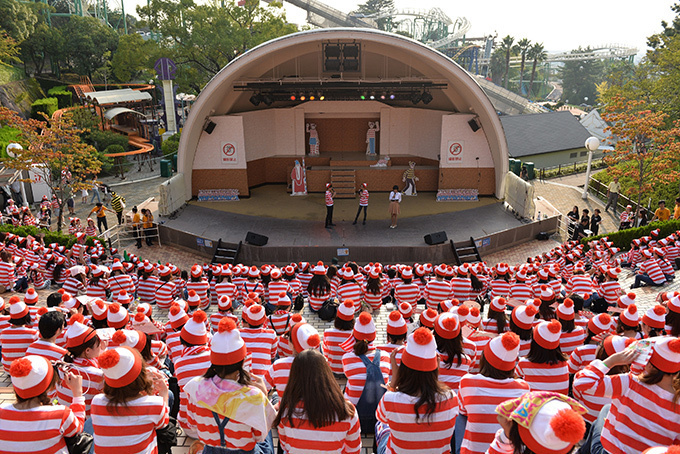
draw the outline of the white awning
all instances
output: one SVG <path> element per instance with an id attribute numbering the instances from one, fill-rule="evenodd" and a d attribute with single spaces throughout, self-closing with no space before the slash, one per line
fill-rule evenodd
<path id="1" fill-rule="evenodd" d="M 99 105 L 113 104 L 144 101 L 152 99 L 152 96 L 148 92 L 136 90 L 129 88 L 124 89 L 110 90 L 84 93 L 84 95 L 89 101 L 94 101 Z"/>
<path id="2" fill-rule="evenodd" d="M 126 113 L 130 113 L 138 115 L 144 117 L 144 114 L 133 110 L 128 108 L 118 107 L 117 107 L 106 110 L 104 116 L 107 120 L 111 120 L 115 117 L 121 114 Z"/>

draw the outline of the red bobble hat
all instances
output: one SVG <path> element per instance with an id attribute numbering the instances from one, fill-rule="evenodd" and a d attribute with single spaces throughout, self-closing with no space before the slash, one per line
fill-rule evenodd
<path id="1" fill-rule="evenodd" d="M 609 267 L 608 269 L 607 267 L 606 274 L 611 278 L 617 278 L 619 273 L 621 273 L 621 268 L 617 267 Z"/>
<path id="2" fill-rule="evenodd" d="M 539 323 L 533 330 L 533 338 L 537 344 L 546 349 L 551 350 L 555 349 L 560 346 L 561 329 L 561 325 L 559 321 L 555 320 L 551 320 L 550 322 L 544 321 Z"/>
<path id="3" fill-rule="evenodd" d="M 173 329 L 177 329 L 184 325 L 189 319 L 189 318 L 184 309 L 177 303 L 173 303 L 170 308 L 168 315 L 168 317 L 170 324 Z"/>
<path id="4" fill-rule="evenodd" d="M 664 329 L 665 327 L 666 309 L 661 305 L 656 305 L 652 308 L 648 309 L 646 313 L 642 316 L 642 322 L 651 327 L 657 329 Z"/>
<path id="5" fill-rule="evenodd" d="M 551 286 L 545 285 L 541 285 L 540 288 L 540 300 L 543 301 L 552 301 L 555 297 L 554 291 L 553 290 Z"/>
<path id="6" fill-rule="evenodd" d="M 680 371 L 680 338 L 668 337 L 660 338 L 652 345 L 652 354 L 649 361 L 654 367 L 663 372 L 669 374 L 674 374 Z"/>
<path id="7" fill-rule="evenodd" d="M 411 318 L 414 312 L 414 308 L 410 303 L 406 302 L 403 302 L 398 305 L 398 310 L 402 316 L 406 319 L 407 319 Z"/>
<path id="8" fill-rule="evenodd" d="M 208 343 L 208 335 L 205 323 L 207 319 L 207 316 L 205 312 L 201 310 L 197 310 L 185 324 L 180 333 L 180 337 L 189 344 L 198 345 L 203 345 Z"/>
<path id="9" fill-rule="evenodd" d="M 107 316 L 107 320 L 108 326 L 113 328 L 118 329 L 125 327 L 129 321 L 129 315 L 127 310 L 118 303 L 112 303 L 108 309 Z"/>
<path id="10" fill-rule="evenodd" d="M 497 312 L 504 312 L 506 307 L 506 303 L 507 303 L 506 299 L 502 297 L 494 297 L 491 301 L 490 305 L 490 309 L 491 309 Z"/>
<path id="11" fill-rule="evenodd" d="M 430 328 L 434 328 L 434 323 L 436 318 L 438 314 L 437 311 L 431 308 L 427 308 L 427 309 L 423 311 L 420 315 L 419 321 L 421 326 L 424 326 Z"/>
<path id="12" fill-rule="evenodd" d="M 194 308 L 199 306 L 201 301 L 200 297 L 198 295 L 195 290 L 189 290 L 188 292 L 188 296 L 187 300 L 189 307 Z"/>
<path id="13" fill-rule="evenodd" d="M 29 314 L 29 310 L 27 306 L 17 295 L 10 297 L 9 304 L 10 318 L 13 320 L 21 319 L 22 318 Z"/>
<path id="14" fill-rule="evenodd" d="M 312 269 L 312 273 L 315 275 L 325 275 L 326 273 L 326 269 L 322 261 L 318 261 L 316 266 Z"/>
<path id="15" fill-rule="evenodd" d="M 96 299 L 90 303 L 90 310 L 94 319 L 99 320 L 106 320 L 107 318 L 108 307 L 104 301 L 100 299 Z"/>
<path id="16" fill-rule="evenodd" d="M 119 259 L 115 259 L 111 267 L 112 271 L 124 271 L 124 267 L 120 260 Z"/>
<path id="17" fill-rule="evenodd" d="M 66 347 L 69 348 L 80 346 L 88 342 L 96 336 L 96 332 L 94 329 L 83 324 L 84 319 L 82 314 L 74 314 L 69 321 L 69 325 L 66 332 Z"/>
<path id="18" fill-rule="evenodd" d="M 479 308 L 472 306 L 469 311 L 469 314 L 466 321 L 469 325 L 475 328 L 479 327 L 481 324 L 482 316 L 480 311 Z"/>
<path id="19" fill-rule="evenodd" d="M 353 331 L 353 337 L 357 340 L 361 340 L 365 341 L 370 342 L 374 341 L 376 336 L 376 328 L 372 317 L 369 313 L 365 312 L 361 312 L 354 326 Z"/>
<path id="20" fill-rule="evenodd" d="M 525 305 L 523 306 L 518 306 L 513 309 L 511 316 L 514 323 L 520 328 L 526 330 L 531 329 L 533 325 L 535 317 L 538 311 L 536 307 L 532 305 Z"/>
<path id="21" fill-rule="evenodd" d="M 497 274 L 500 275 L 506 275 L 509 271 L 510 270 L 508 265 L 504 263 L 500 263 L 496 265 L 495 269 Z"/>
<path id="22" fill-rule="evenodd" d="M 118 292 L 116 299 L 117 303 L 121 305 L 129 305 L 132 301 L 132 299 L 125 290 L 121 290 L 123 291 Z"/>
<path id="23" fill-rule="evenodd" d="M 226 311 L 232 309 L 232 302 L 230 297 L 226 295 L 221 295 L 218 299 L 218 309 L 221 311 Z"/>
<path id="24" fill-rule="evenodd" d="M 255 266 L 251 266 L 249 270 L 248 269 L 247 277 L 250 278 L 259 278 L 260 274 L 260 270 Z"/>
<path id="25" fill-rule="evenodd" d="M 436 343 L 432 332 L 426 328 L 421 327 L 416 329 L 412 334 L 408 336 L 407 342 L 402 354 L 402 364 L 412 369 L 425 372 L 437 370 L 439 366 Z"/>
<path id="26" fill-rule="evenodd" d="M 563 303 L 559 304 L 556 312 L 558 319 L 563 320 L 574 320 L 575 316 L 574 307 L 574 302 L 570 298 L 566 298 Z"/>
<path id="27" fill-rule="evenodd" d="M 411 267 L 409 266 L 405 266 L 401 271 L 401 277 L 404 279 L 411 279 L 413 276 L 413 272 Z"/>
<path id="28" fill-rule="evenodd" d="M 203 274 L 203 270 L 201 266 L 197 264 L 194 264 L 191 268 L 191 269 L 190 273 L 191 277 L 197 278 L 201 276 Z M 258 275 L 259 277 L 259 273 L 258 271 Z"/>
<path id="29" fill-rule="evenodd" d="M 115 332 L 112 337 L 112 342 L 118 346 L 124 346 L 136 349 L 140 354 L 146 345 L 147 338 L 145 334 L 137 330 L 122 329 Z"/>
<path id="30" fill-rule="evenodd" d="M 286 292 L 280 292 L 278 296 L 278 299 L 275 304 L 277 306 L 289 306 L 291 305 L 291 301 L 289 297 L 287 296 Z"/>
<path id="31" fill-rule="evenodd" d="M 603 347 L 608 356 L 621 352 L 627 347 L 631 344 L 635 342 L 635 339 L 621 336 L 617 335 L 612 335 L 605 338 L 603 342 Z"/>
<path id="32" fill-rule="evenodd" d="M 636 294 L 631 292 L 618 298 L 617 302 L 618 306 L 619 307 L 624 309 L 635 302 Z"/>
<path id="33" fill-rule="evenodd" d="M 339 305 L 337 311 L 336 315 L 339 319 L 347 321 L 354 319 L 355 309 L 353 300 L 349 299 L 343 302 L 343 304 Z"/>
<path id="34" fill-rule="evenodd" d="M 236 325 L 235 321 L 227 317 L 223 317 L 218 324 L 218 331 L 213 337 L 211 343 L 210 352 L 211 363 L 215 365 L 230 365 L 239 363 L 245 359 L 247 352 L 245 344 L 241 337 Z"/>
<path id="35" fill-rule="evenodd" d="M 625 325 L 629 327 L 634 328 L 639 325 L 640 317 L 636 304 L 632 304 L 627 307 L 625 311 L 620 314 L 619 320 Z"/>
<path id="36" fill-rule="evenodd" d="M 249 325 L 254 326 L 260 326 L 266 321 L 266 316 L 264 308 L 258 304 L 254 303 L 249 306 L 243 309 L 242 313 L 242 317 Z"/>
<path id="37" fill-rule="evenodd" d="M 315 349 L 319 347 L 321 343 L 321 339 L 317 330 L 312 325 L 301 322 L 295 324 L 291 330 L 290 334 L 290 338 L 295 351 L 299 353 L 307 349 Z"/>
<path id="38" fill-rule="evenodd" d="M 9 371 L 12 384 L 17 395 L 23 399 L 29 399 L 42 395 L 49 387 L 53 378 L 54 370 L 49 360 L 37 355 L 30 355 L 14 360 L 11 364 Z"/>
<path id="39" fill-rule="evenodd" d="M 65 308 L 70 310 L 71 309 L 75 309 L 79 307 L 80 306 L 80 302 L 75 298 L 65 291 L 62 295 L 61 301 L 61 305 Z"/>
<path id="40" fill-rule="evenodd" d="M 272 269 L 270 273 L 271 279 L 275 279 L 274 280 L 278 279 L 282 277 L 282 271 L 278 268 L 276 267 Z"/>
<path id="41" fill-rule="evenodd" d="M 388 317 L 386 329 L 388 335 L 396 336 L 403 335 L 407 333 L 407 326 L 403 316 L 399 311 L 391 311 Z"/>
<path id="42" fill-rule="evenodd" d="M 103 372 L 105 383 L 114 388 L 122 388 L 127 386 L 134 382 L 142 372 L 142 358 L 140 354 L 137 350 L 126 346 L 122 346 L 107 350 L 98 357 L 98 363 Z"/>
<path id="43" fill-rule="evenodd" d="M 669 311 L 675 312 L 676 313 L 680 313 L 680 299 L 678 295 L 674 295 L 668 299 L 667 304 Z"/>
<path id="44" fill-rule="evenodd" d="M 506 332 L 501 335 L 490 340 L 484 348 L 483 354 L 486 360 L 489 364 L 497 369 L 505 371 L 509 371 L 515 368 L 520 346 L 520 339 L 514 332 Z"/>
<path id="45" fill-rule="evenodd" d="M 460 334 L 460 323 L 457 315 L 450 312 L 445 312 L 447 313 L 442 313 L 437 316 L 434 322 L 434 328 L 436 333 L 441 337 L 445 339 L 452 339 L 456 337 Z"/>
<path id="46" fill-rule="evenodd" d="M 26 305 L 32 305 L 30 306 L 37 304 L 38 300 L 38 295 L 36 291 L 32 288 L 29 288 L 26 292 L 24 297 L 24 301 Z"/>
<path id="47" fill-rule="evenodd" d="M 610 329 L 612 321 L 611 317 L 607 313 L 602 313 L 590 319 L 588 323 L 588 329 L 595 335 L 597 335 L 607 331 Z"/>
<path id="48" fill-rule="evenodd" d="M 142 313 L 146 316 L 151 317 L 153 312 L 152 307 L 150 304 L 146 303 L 139 303 L 137 307 L 137 313 L 141 312 Z"/>

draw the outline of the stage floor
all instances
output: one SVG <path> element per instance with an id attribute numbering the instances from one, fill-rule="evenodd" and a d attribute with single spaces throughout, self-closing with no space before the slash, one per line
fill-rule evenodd
<path id="1" fill-rule="evenodd" d="M 309 194 L 305 196 L 292 196 L 287 192 L 284 184 L 271 184 L 251 189 L 251 195 L 236 202 L 204 202 L 190 201 L 189 205 L 236 214 L 284 219 L 310 221 L 323 221 L 325 217 L 325 207 L 324 194 L 320 193 Z M 499 203 L 494 197 L 483 197 L 477 202 L 436 202 L 436 192 L 423 192 L 415 196 L 403 196 L 402 201 L 400 219 L 457 212 Z M 388 212 L 389 194 L 385 192 L 370 192 L 367 221 L 389 220 L 390 216 Z M 351 222 L 356 214 L 359 198 L 353 199 L 335 199 L 334 208 L 334 220 Z"/>

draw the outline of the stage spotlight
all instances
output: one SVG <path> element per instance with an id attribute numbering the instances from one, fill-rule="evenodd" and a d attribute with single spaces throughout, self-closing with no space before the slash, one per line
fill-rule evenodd
<path id="1" fill-rule="evenodd" d="M 319 98 L 320 102 L 321 101 L 325 100 L 325 96 L 324 95 L 320 95 Z"/>
<path id="2" fill-rule="evenodd" d="M 249 100 L 254 106 L 258 106 L 262 100 L 260 94 L 258 93 L 256 93 L 252 95 Z"/>
<path id="3" fill-rule="evenodd" d="M 357 59 L 359 56 L 359 45 L 345 45 L 343 50 L 344 58 L 347 59 Z"/>
<path id="4" fill-rule="evenodd" d="M 316 98 L 313 94 L 309 96 L 309 100 L 312 101 L 314 101 Z"/>
<path id="5" fill-rule="evenodd" d="M 367 97 L 367 92 L 363 92 L 360 96 L 361 101 L 362 100 L 365 100 Z"/>
<path id="6" fill-rule="evenodd" d="M 305 101 L 306 99 L 306 97 L 304 93 L 302 93 L 299 95 L 299 99 L 302 101 Z"/>
<path id="7" fill-rule="evenodd" d="M 380 97 L 381 100 L 385 100 L 386 98 L 386 94 L 384 93 L 382 93 Z"/>
<path id="8" fill-rule="evenodd" d="M 375 92 L 371 92 L 370 97 L 371 100 L 374 100 L 375 98 Z"/>
<path id="9" fill-rule="evenodd" d="M 341 50 L 339 45 L 326 45 L 324 50 L 325 56 L 328 59 L 335 58 L 339 58 L 341 54 Z"/>
<path id="10" fill-rule="evenodd" d="M 427 105 L 428 104 L 433 100 L 433 97 L 431 93 L 426 91 L 422 93 L 421 99 L 423 103 Z"/>
<path id="11" fill-rule="evenodd" d="M 413 92 L 410 98 L 413 104 L 418 104 L 422 98 L 422 94 L 418 92 Z"/>
<path id="12" fill-rule="evenodd" d="M 290 96 L 290 100 L 293 101 L 297 100 L 296 99 L 296 97 L 294 94 Z"/>
<path id="13" fill-rule="evenodd" d="M 394 100 L 396 96 L 394 94 L 390 94 L 389 98 L 392 100 Z"/>
<path id="14" fill-rule="evenodd" d="M 262 102 L 267 106 L 271 106 L 273 102 L 273 98 L 269 95 L 262 95 Z"/>

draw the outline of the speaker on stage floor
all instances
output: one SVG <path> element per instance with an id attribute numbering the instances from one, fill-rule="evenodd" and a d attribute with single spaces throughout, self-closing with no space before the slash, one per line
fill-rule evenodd
<path id="1" fill-rule="evenodd" d="M 245 242 L 254 245 L 258 246 L 262 246 L 266 245 L 268 241 L 268 237 L 263 235 L 248 231 L 246 235 Z"/>
<path id="2" fill-rule="evenodd" d="M 432 233 L 424 236 L 424 241 L 429 245 L 434 245 L 443 243 L 447 241 L 447 235 L 445 231 L 439 231 L 441 232 Z"/>

